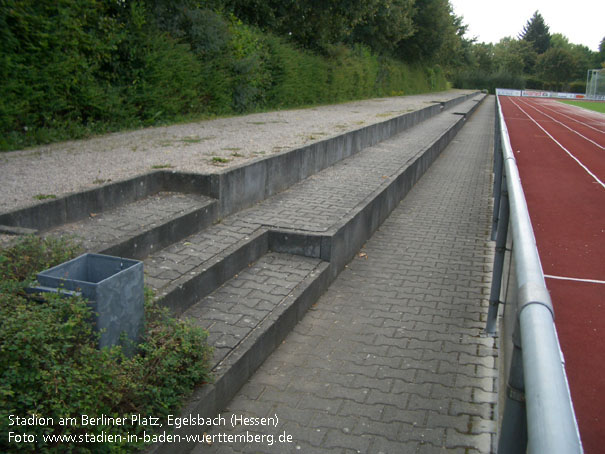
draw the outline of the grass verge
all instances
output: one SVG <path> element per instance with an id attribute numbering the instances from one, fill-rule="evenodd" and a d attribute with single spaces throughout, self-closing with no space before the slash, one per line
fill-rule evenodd
<path id="1" fill-rule="evenodd" d="M 577 106 L 586 109 L 594 111 L 605 114 L 605 102 L 594 101 L 564 100 L 560 100 L 560 102 L 567 104 Z"/>

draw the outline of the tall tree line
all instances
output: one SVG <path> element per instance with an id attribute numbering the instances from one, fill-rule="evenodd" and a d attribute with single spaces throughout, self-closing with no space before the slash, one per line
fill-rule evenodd
<path id="1" fill-rule="evenodd" d="M 258 109 L 331 102 L 437 88 L 445 85 L 443 74 L 456 66 L 465 52 L 464 27 L 446 0 L 33 0 L 3 0 L 0 4 L 0 150 L 110 130 L 167 122 L 188 115 L 241 113 Z"/>
<path id="2" fill-rule="evenodd" d="M 537 10 L 523 28 L 516 38 L 510 37 L 505 38 L 495 45 L 468 41 L 465 65 L 456 78 L 456 84 L 461 87 L 494 88 L 498 85 L 513 88 L 527 88 L 577 92 L 581 93 L 585 92 L 587 70 L 605 68 L 605 37 L 601 42 L 598 52 L 591 51 L 587 46 L 570 43 L 567 37 L 559 33 L 551 33 L 550 28 L 542 15 Z"/>
<path id="3" fill-rule="evenodd" d="M 147 0 L 157 21 L 172 32 L 179 27 L 180 17 L 196 10 L 211 10 L 226 15 L 233 15 L 245 23 L 290 39 L 307 49 L 325 52 L 332 46 L 342 44 L 362 44 L 379 54 L 388 54 L 408 61 L 445 59 L 455 61 L 451 51 L 459 48 L 464 29 L 459 18 L 454 13 L 448 0 L 210 0 L 203 1 L 189 0 Z"/>

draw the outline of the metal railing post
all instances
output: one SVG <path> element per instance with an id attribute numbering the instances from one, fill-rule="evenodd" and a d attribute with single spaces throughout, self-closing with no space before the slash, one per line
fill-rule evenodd
<path id="1" fill-rule="evenodd" d="M 518 321 L 513 336 L 513 349 L 509 375 L 507 384 L 501 430 L 500 429 L 497 454 L 516 454 L 525 452 L 528 441 L 524 378 L 523 373 L 523 362 Z"/>
<path id="2" fill-rule="evenodd" d="M 494 166 L 494 179 L 493 192 L 495 196 L 494 201 L 493 213 L 492 228 L 491 239 L 496 240 L 500 222 L 500 209 L 502 189 L 506 190 L 505 176 L 503 169 L 503 159 L 500 153 L 499 157 L 495 159 Z M 500 194 L 500 196 L 496 195 Z"/>
<path id="3" fill-rule="evenodd" d="M 503 172 L 501 179 L 503 183 L 501 188 L 500 197 L 498 197 L 500 210 L 498 216 L 498 224 L 496 234 L 496 244 L 493 268 L 493 276 L 491 285 L 488 314 L 485 333 L 491 335 L 495 334 L 496 330 L 498 315 L 498 308 L 501 303 L 500 298 L 503 273 L 508 233 L 509 219 L 509 207 L 508 193 L 506 187 L 506 177 Z"/>
<path id="4" fill-rule="evenodd" d="M 494 203 L 492 221 L 492 228 L 491 239 L 496 241 L 497 232 L 499 224 L 499 215 L 501 199 L 501 189 L 503 185 L 503 160 L 502 152 L 501 133 L 498 120 L 495 123 L 494 146 L 494 156 L 493 160 L 494 176 L 493 192 L 494 196 Z M 496 120 L 498 117 L 498 102 L 496 102 Z M 506 189 L 506 184 L 504 186 Z"/>

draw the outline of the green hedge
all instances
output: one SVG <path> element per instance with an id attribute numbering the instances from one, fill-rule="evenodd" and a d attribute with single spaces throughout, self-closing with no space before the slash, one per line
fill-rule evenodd
<path id="1" fill-rule="evenodd" d="M 464 71 L 455 75 L 453 82 L 454 88 L 467 89 L 485 89 L 494 94 L 496 88 L 524 89 L 528 86 L 527 80 L 523 76 L 515 75 L 504 72 L 490 73 L 479 71 Z"/>
<path id="2" fill-rule="evenodd" d="M 120 347 L 100 350 L 96 348 L 98 335 L 94 333 L 90 323 L 90 308 L 82 298 L 62 298 L 48 294 L 43 302 L 25 298 L 24 288 L 37 272 L 78 255 L 79 248 L 66 241 L 29 237 L 17 245 L 0 253 L 0 452 L 66 453 L 129 452 L 139 449 L 143 443 L 73 443 L 43 442 L 43 435 L 71 435 L 80 436 L 106 434 L 119 435 L 149 433 L 155 428 L 135 424 L 83 426 L 79 423 L 62 425 L 59 418 L 87 416 L 92 417 L 120 417 L 133 414 L 150 415 L 163 418 L 170 413 L 177 414 L 183 398 L 191 393 L 195 386 L 210 380 L 209 365 L 212 353 L 206 342 L 207 332 L 174 318 L 152 302 L 152 295 L 147 291 L 145 307 L 145 332 L 137 354 L 130 358 L 124 357 Z M 10 425 L 9 414 L 25 418 L 35 416 L 53 419 L 53 424 L 20 426 Z M 37 438 L 35 443 L 9 443 L 8 432 L 32 434 Z"/>
<path id="3" fill-rule="evenodd" d="M 232 15 L 224 15 L 208 9 L 174 8 L 172 23 L 162 25 L 143 2 L 105 2 L 101 0 L 6 0 L 0 8 L 0 149 L 9 150 L 115 130 L 230 114 L 340 102 L 371 97 L 418 93 L 446 89 L 445 77 L 440 69 L 406 65 L 400 61 L 375 55 L 362 47 L 333 46 L 323 55 L 300 49 L 284 38 L 276 37 L 244 24 Z"/>

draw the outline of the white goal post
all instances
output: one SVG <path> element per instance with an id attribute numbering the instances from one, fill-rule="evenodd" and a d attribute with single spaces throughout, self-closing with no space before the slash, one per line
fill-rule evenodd
<path id="1" fill-rule="evenodd" d="M 592 69 L 588 71 L 587 77 L 586 92 L 586 98 L 596 100 L 605 100 L 605 69 Z"/>

